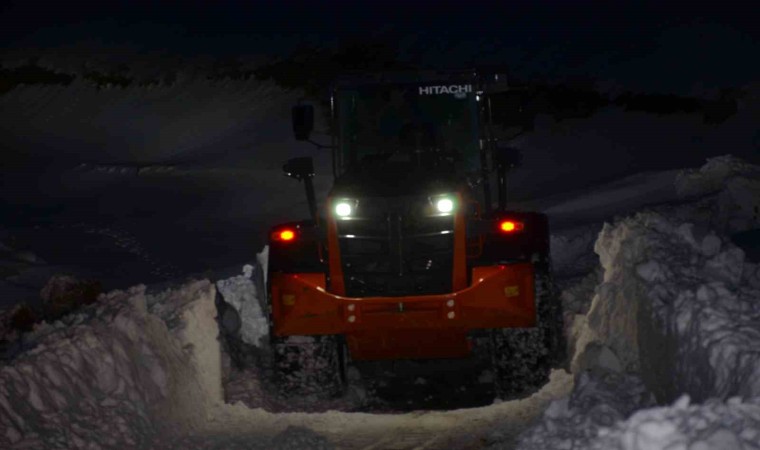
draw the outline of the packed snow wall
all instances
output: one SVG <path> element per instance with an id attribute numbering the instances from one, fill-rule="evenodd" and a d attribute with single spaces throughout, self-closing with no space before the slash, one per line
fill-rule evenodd
<path id="1" fill-rule="evenodd" d="M 221 402 L 220 350 L 216 339 L 218 329 L 215 321 L 214 286 L 206 281 L 198 281 L 156 296 L 146 296 L 144 286 L 105 294 L 93 305 L 52 324 L 42 323 L 22 339 L 27 350 L 0 370 L 0 448 L 84 448 L 121 446 L 139 448 L 147 447 L 157 433 L 173 435 L 204 427 L 203 416 L 197 411 L 211 411 L 214 402 Z"/>
<path id="2" fill-rule="evenodd" d="M 660 215 L 643 213 L 625 220 L 615 226 L 606 226 L 597 242 L 601 263 L 605 270 L 604 279 L 588 317 L 589 330 L 594 330 L 619 356 L 623 366 L 639 372 L 660 401 L 671 401 L 685 392 L 699 402 L 711 397 L 727 398 L 738 395 L 746 398 L 760 395 L 760 355 L 757 350 L 760 339 L 760 279 L 757 265 L 746 261 L 742 250 L 711 232 L 700 237 L 693 224 L 670 220 Z M 617 308 L 632 308 L 623 312 Z"/>
<path id="3" fill-rule="evenodd" d="M 572 395 L 552 403 L 540 422 L 520 437 L 520 450 L 552 448 L 579 449 L 624 449 L 629 450 L 683 448 L 715 449 L 754 449 L 760 437 L 760 271 L 760 265 L 746 260 L 742 251 L 726 238 L 699 226 L 651 211 L 636 214 L 604 227 L 595 245 L 603 268 L 603 278 L 597 286 L 588 314 L 575 316 L 576 340 L 573 364 L 576 382 Z M 655 407 L 656 403 L 670 406 Z"/>
<path id="4" fill-rule="evenodd" d="M 685 392 L 699 400 L 711 397 L 726 398 L 733 395 L 749 397 L 760 395 L 760 385 L 756 385 L 760 362 L 752 345 L 760 339 L 760 319 L 757 315 L 760 282 L 757 264 L 747 260 L 743 251 L 731 242 L 730 237 L 734 233 L 760 228 L 760 168 L 728 157 L 711 160 L 698 171 L 685 171 L 677 181 L 678 187 L 690 200 L 681 204 L 660 206 L 604 226 L 594 246 L 605 274 L 591 305 L 578 347 L 593 343 L 609 347 L 619 360 L 622 369 L 641 373 L 650 388 L 661 401 L 670 401 Z M 583 352 L 578 352 L 573 363 L 577 371 L 584 368 Z"/>
<path id="5" fill-rule="evenodd" d="M 682 201 L 655 206 L 604 225 L 594 244 L 602 272 L 595 271 L 563 291 L 567 311 L 581 311 L 570 319 L 569 333 L 574 351 L 572 366 L 577 381 L 572 395 L 554 403 L 546 412 L 542 421 L 521 436 L 519 449 L 561 448 L 574 449 L 757 448 L 760 429 L 760 265 L 733 243 L 730 237 L 760 229 L 760 168 L 728 156 L 711 160 L 701 168 L 682 172 L 675 182 Z M 573 234 L 562 247 L 569 252 L 587 245 L 587 232 Z M 591 296 L 585 308 L 581 304 L 583 296 Z M 657 403 L 671 406 L 652 407 Z"/>

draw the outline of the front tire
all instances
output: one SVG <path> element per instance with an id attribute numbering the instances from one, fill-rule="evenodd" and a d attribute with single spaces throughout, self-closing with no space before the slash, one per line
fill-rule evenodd
<path id="1" fill-rule="evenodd" d="M 565 360 L 565 339 L 563 329 L 563 319 L 561 303 L 554 289 L 549 262 L 540 261 L 534 264 L 534 280 L 538 327 L 531 328 L 508 328 L 491 330 L 490 340 L 491 348 L 491 360 L 494 373 L 494 386 L 496 396 L 501 399 L 510 399 L 526 395 L 537 390 L 548 381 L 551 368 L 563 365 Z"/>
<path id="2" fill-rule="evenodd" d="M 273 354 L 273 382 L 282 396 L 301 396 L 314 395 L 327 398 L 340 397 L 346 390 L 344 345 L 339 335 L 326 335 L 324 336 L 289 336 L 283 337 L 271 336 L 271 343 Z"/>

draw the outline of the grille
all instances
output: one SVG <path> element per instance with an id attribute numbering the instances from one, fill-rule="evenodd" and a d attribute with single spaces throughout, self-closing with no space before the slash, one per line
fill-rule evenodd
<path id="1" fill-rule="evenodd" d="M 427 197 L 408 197 L 388 199 L 359 199 L 356 219 L 338 221 L 339 241 L 347 296 L 395 296 L 451 293 L 453 257 L 454 224 L 453 216 L 432 216 Z"/>

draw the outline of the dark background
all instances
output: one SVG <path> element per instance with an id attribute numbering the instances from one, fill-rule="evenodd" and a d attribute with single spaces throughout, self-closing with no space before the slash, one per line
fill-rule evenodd
<path id="1" fill-rule="evenodd" d="M 522 1 L 466 2 L 440 1 L 404 2 L 382 1 L 167 1 L 51 2 L 31 0 L 5 2 L 0 21 L 0 38 L 8 48 L 71 48 L 139 52 L 165 52 L 170 54 L 227 56 L 261 54 L 281 56 L 300 46 L 340 46 L 352 41 L 375 41 L 398 47 L 400 58 L 421 63 L 455 65 L 489 62 L 507 63 L 515 73 L 536 77 L 605 80 L 637 89 L 674 90 L 683 92 L 699 84 L 706 87 L 742 84 L 758 74 L 758 13 L 752 2 L 610 1 Z"/>
<path id="2" fill-rule="evenodd" d="M 50 272 L 78 266 L 110 288 L 243 265 L 265 245 L 268 227 L 280 222 L 305 218 L 307 212 L 302 187 L 282 175 L 280 167 L 288 157 L 314 156 L 317 167 L 316 190 L 321 199 L 331 185 L 329 153 L 292 139 L 289 110 L 309 82 L 318 84 L 344 68 L 382 68 L 385 63 L 412 66 L 467 67 L 492 64 L 507 68 L 510 77 L 535 86 L 536 130 L 514 142 L 524 153 L 524 165 L 509 176 L 509 200 L 523 203 L 589 188 L 637 173 L 700 166 L 709 158 L 729 153 L 760 163 L 760 116 L 757 99 L 760 86 L 760 38 L 755 24 L 759 22 L 754 2 L 570 1 L 438 2 L 358 1 L 354 2 L 302 1 L 49 2 L 32 0 L 3 2 L 0 14 L 0 231 L 55 266 L 26 284 L 34 297 Z M 298 89 L 262 88 L 262 78 Z"/>

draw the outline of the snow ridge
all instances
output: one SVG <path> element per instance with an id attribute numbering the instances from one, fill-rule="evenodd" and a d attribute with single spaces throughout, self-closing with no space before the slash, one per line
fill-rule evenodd
<path id="1" fill-rule="evenodd" d="M 640 213 L 614 226 L 606 224 L 595 246 L 606 275 L 589 314 L 589 332 L 611 347 L 628 369 L 641 372 L 646 382 L 660 400 L 673 401 L 680 393 L 687 393 L 699 401 L 712 397 L 726 398 L 736 395 L 747 397 L 760 396 L 760 356 L 757 352 L 760 340 L 760 292 L 757 288 L 757 266 L 745 261 L 743 251 L 728 241 L 710 233 L 703 237 L 695 237 L 692 224 L 676 223 L 656 213 Z"/>
<path id="2" fill-rule="evenodd" d="M 207 399 L 221 396 L 220 392 L 208 392 L 210 384 L 205 380 L 219 375 L 208 372 L 220 353 L 202 342 L 216 342 L 204 336 L 203 329 L 216 333 L 206 322 L 214 320 L 213 304 L 214 288 L 206 281 L 187 285 L 182 290 L 165 292 L 160 300 L 146 298 L 144 285 L 103 295 L 97 303 L 79 313 L 52 324 L 41 323 L 26 339 L 33 348 L 0 369 L 0 448 L 146 448 L 157 433 L 177 434 L 199 425 L 196 412 L 212 406 L 205 404 Z M 152 303 L 160 306 L 153 315 L 147 306 Z M 205 358 L 206 364 L 196 363 Z"/>
<path id="3" fill-rule="evenodd" d="M 685 171 L 676 183 L 689 202 L 660 206 L 605 224 L 594 245 L 603 273 L 586 316 L 579 298 L 587 294 L 597 274 L 591 274 L 565 291 L 564 300 L 571 306 L 569 313 L 575 313 L 573 370 L 576 375 L 576 387 L 571 397 L 559 400 L 546 411 L 542 421 L 521 436 L 519 449 L 557 448 L 570 449 L 757 449 L 760 427 L 760 265 L 747 260 L 743 251 L 732 243 L 728 234 L 760 228 L 756 211 L 760 196 L 760 169 L 730 157 L 714 158 L 698 171 Z M 671 405 L 653 409 L 649 392 L 662 404 Z"/>

